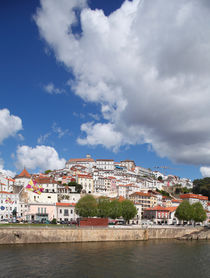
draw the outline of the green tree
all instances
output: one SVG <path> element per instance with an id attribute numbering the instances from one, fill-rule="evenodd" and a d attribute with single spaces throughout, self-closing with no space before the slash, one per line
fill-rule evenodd
<path id="1" fill-rule="evenodd" d="M 122 203 L 117 200 L 114 200 L 110 202 L 109 213 L 109 217 L 113 219 L 114 219 L 118 218 L 122 216 Z"/>
<path id="2" fill-rule="evenodd" d="M 97 208 L 97 216 L 103 218 L 107 218 L 109 216 L 110 206 L 110 200 L 106 197 L 99 197 L 97 200 L 98 205 Z"/>
<path id="3" fill-rule="evenodd" d="M 193 214 L 192 219 L 196 222 L 202 222 L 206 220 L 207 216 L 205 210 L 203 208 L 202 204 L 198 202 L 197 202 L 193 204 L 192 205 Z"/>
<path id="4" fill-rule="evenodd" d="M 80 193 L 82 190 L 82 185 L 77 183 L 76 181 L 72 181 L 68 183 L 68 186 L 74 186 L 75 187 L 75 191 L 78 193 Z"/>
<path id="5" fill-rule="evenodd" d="M 158 176 L 158 181 L 162 181 L 163 180 L 162 176 Z"/>
<path id="6" fill-rule="evenodd" d="M 124 220 L 129 222 L 129 220 L 133 219 L 137 213 L 137 210 L 133 202 L 129 200 L 124 200 L 122 203 L 122 216 Z"/>
<path id="7" fill-rule="evenodd" d="M 56 218 L 53 218 L 51 222 L 51 224 L 57 224 L 57 222 Z"/>
<path id="8" fill-rule="evenodd" d="M 16 219 L 17 213 L 16 208 L 14 208 L 12 212 L 13 217 L 15 217 Z"/>
<path id="9" fill-rule="evenodd" d="M 46 174 L 51 173 L 49 172 L 53 172 L 50 170 L 46 170 L 45 173 Z"/>
<path id="10" fill-rule="evenodd" d="M 92 217 L 97 215 L 97 202 L 95 198 L 91 195 L 85 195 L 85 196 L 81 198 L 78 202 L 75 207 L 76 211 L 77 214 L 82 217 Z"/>
<path id="11" fill-rule="evenodd" d="M 180 220 L 188 221 L 192 220 L 193 216 L 193 211 L 192 207 L 189 202 L 185 200 L 185 201 L 182 202 L 178 207 L 176 211 L 175 216 Z"/>

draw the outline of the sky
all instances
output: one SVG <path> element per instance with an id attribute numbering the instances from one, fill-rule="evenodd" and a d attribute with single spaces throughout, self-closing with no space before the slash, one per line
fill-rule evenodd
<path id="1" fill-rule="evenodd" d="M 136 0 L 130 1 L 116 0 L 112 1 L 102 0 L 21 0 L 2 0 L 0 6 L 0 170 L 11 174 L 18 173 L 25 167 L 31 172 L 63 168 L 69 158 L 81 158 L 89 154 L 94 158 L 109 158 L 118 161 L 129 159 L 136 161 L 136 165 L 155 170 L 163 166 L 168 167 L 166 173 L 193 179 L 210 176 L 210 89 L 210 35 L 209 30 L 210 2 L 206 0 L 178 0 L 174 1 L 162 0 Z"/>

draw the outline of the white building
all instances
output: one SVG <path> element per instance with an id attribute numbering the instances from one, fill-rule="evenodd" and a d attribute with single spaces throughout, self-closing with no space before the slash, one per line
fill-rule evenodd
<path id="1" fill-rule="evenodd" d="M 57 221 L 75 221 L 80 217 L 76 214 L 75 209 L 75 203 L 56 203 L 56 209 Z"/>
<path id="2" fill-rule="evenodd" d="M 180 195 L 180 198 L 184 200 L 188 200 L 190 204 L 197 203 L 195 202 L 200 202 L 205 210 L 209 209 L 208 208 L 208 198 L 209 197 L 198 194 L 195 194 L 187 193 L 189 194 L 184 194 Z"/>
<path id="3" fill-rule="evenodd" d="M 114 164 L 114 160 L 112 159 L 96 159 L 96 168 L 104 170 L 109 170 L 113 171 L 115 168 Z"/>
<path id="4" fill-rule="evenodd" d="M 66 162 L 66 166 L 65 164 L 66 169 L 71 169 L 72 166 L 76 165 L 80 165 L 84 166 L 88 168 L 92 168 L 95 164 L 94 158 L 93 160 L 90 155 L 87 155 L 86 158 L 82 158 L 70 159 Z"/>
<path id="5" fill-rule="evenodd" d="M 9 219 L 8 220 L 12 218 L 12 211 L 15 209 L 17 212 L 18 215 L 19 203 L 19 195 L 13 193 L 2 191 L 0 193 L 0 220 L 7 219 Z"/>
<path id="6" fill-rule="evenodd" d="M 40 194 L 41 195 L 35 193 L 31 191 L 27 191 L 28 199 L 28 203 L 32 203 L 32 204 L 36 203 L 51 204 L 56 204 L 54 203 L 58 202 L 58 194 L 56 193 L 46 193 L 44 192 Z"/>
<path id="7" fill-rule="evenodd" d="M 121 166 L 126 168 L 126 169 L 130 171 L 135 169 L 135 165 L 136 166 L 134 161 L 132 160 L 123 160 L 125 161 L 121 161 Z"/>
<path id="8" fill-rule="evenodd" d="M 26 187 L 28 184 L 31 178 L 31 176 L 25 168 L 24 169 L 19 175 L 15 176 L 15 185 L 18 186 L 22 186 Z"/>

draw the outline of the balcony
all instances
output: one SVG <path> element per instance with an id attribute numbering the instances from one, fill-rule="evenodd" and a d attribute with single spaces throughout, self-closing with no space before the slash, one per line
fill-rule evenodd
<path id="1" fill-rule="evenodd" d="M 48 213 L 36 213 L 36 216 L 47 217 L 48 217 Z"/>

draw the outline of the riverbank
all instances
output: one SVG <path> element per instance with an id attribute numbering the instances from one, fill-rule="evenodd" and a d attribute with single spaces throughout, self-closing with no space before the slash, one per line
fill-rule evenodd
<path id="1" fill-rule="evenodd" d="M 168 228 L 128 229 L 92 228 L 66 228 L 58 227 L 60 228 L 46 226 L 46 227 L 10 227 L 0 229 L 0 244 L 14 244 L 37 243 L 42 243 L 87 242 L 119 241 L 135 241 L 155 239 L 210 239 L 210 229 L 205 229 L 201 227 L 186 228 L 180 227 L 172 228 Z"/>

